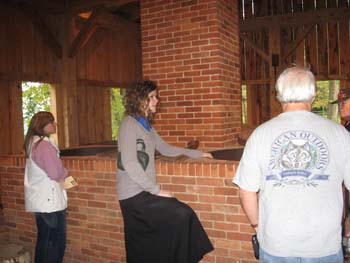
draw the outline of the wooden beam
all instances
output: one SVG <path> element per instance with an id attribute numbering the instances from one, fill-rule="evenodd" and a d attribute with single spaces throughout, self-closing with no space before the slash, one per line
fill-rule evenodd
<path id="1" fill-rule="evenodd" d="M 63 1 L 51 1 L 35 0 L 31 0 L 42 10 L 54 14 L 78 14 L 84 12 L 91 11 L 99 7 L 115 8 L 116 9 L 119 7 L 131 3 L 140 1 L 138 0 L 85 0 Z"/>
<path id="2" fill-rule="evenodd" d="M 77 79 L 77 84 L 78 86 L 97 87 L 107 87 L 126 88 L 130 86 L 130 83 L 124 82 L 106 81 L 93 80 L 83 79 Z"/>
<path id="3" fill-rule="evenodd" d="M 330 8 L 320 9 L 315 11 L 311 11 L 294 13 L 289 13 L 284 15 L 280 15 L 259 17 L 244 20 L 240 21 L 240 32 L 253 31 L 259 31 L 264 28 L 269 28 L 277 25 L 281 27 L 296 26 L 307 24 L 314 24 L 323 22 L 324 23 L 330 21 L 337 21 L 341 19 L 350 17 L 350 7 L 344 7 L 340 8 Z"/>
<path id="4" fill-rule="evenodd" d="M 14 80 L 23 81 L 41 82 L 50 83 L 57 83 L 60 81 L 56 79 L 50 79 L 51 76 L 48 74 L 42 74 L 38 75 L 32 74 L 25 74 L 18 72 L 5 72 L 7 73 L 0 72 L 0 81 L 16 81 Z"/>
<path id="5" fill-rule="evenodd" d="M 309 25 L 299 37 L 289 45 L 291 46 L 286 48 L 286 51 L 283 55 L 282 53 L 282 57 L 281 61 L 283 62 L 288 56 L 292 54 L 292 53 L 300 44 L 307 36 L 311 31 L 315 25 L 316 24 L 311 24 L 313 25 Z"/>
<path id="6" fill-rule="evenodd" d="M 254 80 L 255 79 L 251 80 L 242 80 L 241 83 L 243 85 L 255 85 L 268 84 L 270 83 L 270 79 L 258 79 Z"/>
<path id="7" fill-rule="evenodd" d="M 257 45 L 244 35 L 242 34 L 240 34 L 240 38 L 245 41 L 245 43 L 251 47 L 256 53 L 260 55 L 262 59 L 263 59 L 267 62 L 269 62 L 269 54 L 263 50 Z"/>
<path id="8" fill-rule="evenodd" d="M 68 57 L 72 58 L 75 57 L 78 52 L 86 43 L 93 34 L 97 27 L 97 17 L 102 13 L 101 9 L 99 9 L 94 11 L 86 22 L 83 29 L 81 29 L 78 35 L 77 35 L 69 49 Z"/>
<path id="9" fill-rule="evenodd" d="M 53 34 L 42 18 L 40 14 L 36 11 L 32 5 L 25 4 L 20 6 L 21 9 L 27 16 L 32 22 L 38 31 L 43 41 L 57 58 L 61 59 L 62 57 L 62 48 L 59 42 L 58 42 Z"/>

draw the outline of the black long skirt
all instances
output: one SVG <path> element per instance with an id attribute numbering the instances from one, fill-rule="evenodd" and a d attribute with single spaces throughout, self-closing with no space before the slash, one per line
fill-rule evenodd
<path id="1" fill-rule="evenodd" d="M 147 192 L 143 192 L 131 198 L 120 201 L 121 209 L 124 221 L 126 256 L 128 263 L 194 263 L 200 261 L 205 254 L 213 250 L 213 247 L 198 218 L 194 211 L 187 205 L 179 201 L 175 198 L 163 197 L 151 194 Z"/>

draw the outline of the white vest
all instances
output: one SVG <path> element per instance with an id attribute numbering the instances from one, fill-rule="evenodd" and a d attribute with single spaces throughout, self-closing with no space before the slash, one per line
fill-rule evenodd
<path id="1" fill-rule="evenodd" d="M 26 159 L 25 176 L 24 180 L 25 200 L 25 207 L 26 211 L 31 212 L 44 212 L 49 213 L 63 210 L 67 208 L 67 196 L 66 191 L 62 189 L 59 183 L 49 178 L 45 171 L 40 168 L 32 159 L 32 145 L 36 143 L 40 138 L 37 136 L 35 136 L 29 146 L 28 152 L 30 157 Z M 59 156 L 59 150 L 55 144 L 51 142 L 49 138 L 45 137 L 44 140 L 49 141 L 56 149 Z"/>

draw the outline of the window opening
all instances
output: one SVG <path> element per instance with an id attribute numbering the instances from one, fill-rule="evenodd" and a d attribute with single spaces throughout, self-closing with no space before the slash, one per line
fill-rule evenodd
<path id="1" fill-rule="evenodd" d="M 24 134 L 26 134 L 28 129 L 29 123 L 34 114 L 39 111 L 50 111 L 51 104 L 50 99 L 50 91 L 51 87 L 49 83 L 27 82 L 22 82 L 22 99 L 24 130 Z"/>
<path id="2" fill-rule="evenodd" d="M 335 121 L 340 122 L 340 120 L 338 112 L 338 108 L 336 104 L 328 104 L 332 101 L 336 100 L 339 89 L 340 81 L 338 80 L 332 80 L 330 81 L 317 81 L 316 84 L 317 87 L 316 92 L 316 98 L 312 105 L 312 112 L 324 117 Z"/>
<path id="3" fill-rule="evenodd" d="M 123 98 L 125 90 L 124 89 L 116 88 L 111 88 L 111 93 L 110 91 L 111 97 L 110 96 L 111 106 L 111 115 L 112 121 L 111 119 L 112 127 L 112 140 L 117 140 L 118 132 L 121 121 L 124 115 L 125 108 L 124 107 L 123 102 Z"/>

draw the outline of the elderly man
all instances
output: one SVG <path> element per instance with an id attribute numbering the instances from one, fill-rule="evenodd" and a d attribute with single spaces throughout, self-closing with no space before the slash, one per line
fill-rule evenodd
<path id="1" fill-rule="evenodd" d="M 350 132 L 350 89 L 348 88 L 345 89 L 341 89 L 338 94 L 338 99 L 330 104 L 335 104 L 337 103 L 338 105 L 341 118 L 344 123 L 345 128 Z"/>
<path id="2" fill-rule="evenodd" d="M 343 180 L 348 190 L 350 186 L 350 135 L 344 127 L 337 123 L 319 116 L 311 112 L 311 105 L 315 97 L 315 79 L 312 73 L 307 69 L 299 67 L 294 67 L 284 70 L 276 81 L 277 98 L 281 104 L 283 113 L 258 127 L 252 134 L 248 140 L 233 182 L 240 187 L 241 204 L 252 226 L 257 233 L 260 244 L 260 263 L 293 263 L 297 262 L 318 263 L 343 263 L 343 258 L 341 246 L 341 224 L 343 203 L 342 192 L 342 186 Z"/>

